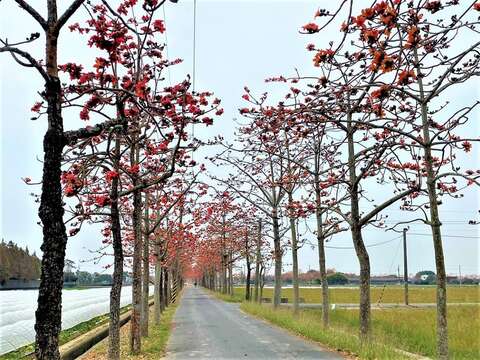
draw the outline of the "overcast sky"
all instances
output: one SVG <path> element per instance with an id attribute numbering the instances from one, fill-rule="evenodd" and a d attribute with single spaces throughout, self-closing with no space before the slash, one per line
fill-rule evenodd
<path id="1" fill-rule="evenodd" d="M 207 130 L 210 136 L 220 134 L 232 140 L 234 128 L 233 118 L 238 117 L 237 109 L 243 106 L 241 97 L 245 84 L 257 92 L 274 89 L 263 82 L 265 78 L 282 74 L 292 74 L 296 67 L 302 74 L 314 74 L 310 53 L 304 50 L 307 43 L 321 40 L 299 34 L 298 29 L 304 24 L 312 20 L 317 7 L 323 1 L 219 1 L 197 0 L 197 48 L 196 89 L 213 91 L 222 101 L 225 113 L 221 120 Z M 0 102 L 2 143 L 1 148 L 1 236 L 38 252 L 41 244 L 41 229 L 37 224 L 37 205 L 29 194 L 40 189 L 27 186 L 20 179 L 27 175 L 36 181 L 41 178 L 42 137 L 46 127 L 45 120 L 32 122 L 30 108 L 38 98 L 37 91 L 43 90 L 40 76 L 32 70 L 20 68 L 5 54 L 0 54 L 1 88 Z M 463 199 L 454 202 L 446 201 L 441 211 L 447 272 L 456 275 L 460 264 L 464 274 L 479 274 L 479 228 L 465 224 L 467 219 L 478 218 L 479 202 L 479 190 L 471 188 Z M 168 54 L 170 58 L 184 58 L 184 63 L 175 67 L 170 76 L 173 83 L 192 71 L 193 25 L 193 1 L 180 0 L 178 4 L 167 3 L 165 14 L 168 42 Z M 398 264 L 402 273 L 402 251 L 398 234 L 366 229 L 364 238 L 367 245 L 392 239 L 389 243 L 369 248 L 373 274 L 396 273 Z M 432 243 L 428 228 L 422 225 L 412 225 L 408 236 L 409 256 L 409 273 L 435 268 Z M 5 0 L 0 3 L 0 36 L 7 36 L 11 42 L 24 38 L 31 32 L 40 31 L 39 27 L 10 0 Z M 89 259 L 101 241 L 98 229 L 92 226 L 70 240 L 67 247 L 67 257 L 77 262 Z M 84 45 L 85 39 L 66 31 L 60 38 L 60 63 L 71 61 L 88 64 L 92 62 L 92 51 Z M 345 272 L 358 272 L 358 263 L 353 249 L 338 249 L 328 248 L 327 253 L 327 266 Z M 317 251 L 306 244 L 300 251 L 300 269 L 318 268 Z M 452 94 L 453 100 L 467 101 L 480 98 L 478 82 L 464 91 Z M 332 240 L 331 247 L 351 247 L 351 240 L 347 232 Z M 105 259 L 98 264 L 83 261 L 80 268 L 91 271 L 102 271 L 101 265 L 110 262 Z M 470 168 L 480 168 L 478 147 L 468 160 Z M 42 57 L 43 44 L 41 39 L 29 48 L 36 57 Z M 64 117 L 66 129 L 83 126 L 79 119 Z M 339 32 L 333 28 L 321 39 L 326 42 L 337 38 Z M 479 134 L 478 112 L 468 130 L 475 134 Z M 394 207 L 389 212 L 391 220 L 398 220 L 402 214 Z M 284 271 L 288 271 L 290 260 L 287 254 Z M 80 20 L 80 13 L 74 21 Z"/>

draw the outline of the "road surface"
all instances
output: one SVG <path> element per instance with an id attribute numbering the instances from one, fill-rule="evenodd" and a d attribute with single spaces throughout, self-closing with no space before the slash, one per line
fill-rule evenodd
<path id="1" fill-rule="evenodd" d="M 247 315 L 240 311 L 239 304 L 227 303 L 212 297 L 202 288 L 186 287 L 180 305 L 174 317 L 174 327 L 167 348 L 166 359 L 307 359 L 344 359 L 340 355 L 323 349 L 264 322 Z"/>

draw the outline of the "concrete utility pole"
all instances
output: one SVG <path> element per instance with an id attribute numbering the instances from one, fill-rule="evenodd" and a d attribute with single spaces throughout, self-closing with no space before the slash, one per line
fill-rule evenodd
<path id="1" fill-rule="evenodd" d="M 461 269 L 461 266 L 459 263 L 459 285 L 462 285 Z"/>
<path id="2" fill-rule="evenodd" d="M 405 287 L 404 293 L 405 305 L 409 305 L 408 292 L 408 270 L 407 253 L 407 249 L 406 236 L 407 228 L 403 228 L 403 245 L 404 265 L 404 289 Z"/>

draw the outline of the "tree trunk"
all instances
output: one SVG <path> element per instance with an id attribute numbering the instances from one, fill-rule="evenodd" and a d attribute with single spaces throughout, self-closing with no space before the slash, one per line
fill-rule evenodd
<path id="1" fill-rule="evenodd" d="M 259 287 L 260 277 L 259 270 L 260 272 L 261 252 L 261 246 L 262 224 L 262 220 L 258 220 L 258 232 L 256 244 L 256 252 L 255 279 L 255 285 L 254 296 L 255 302 L 259 302 Z"/>
<path id="2" fill-rule="evenodd" d="M 282 284 L 281 273 L 282 275 L 282 255 L 280 233 L 277 211 L 275 207 L 272 212 L 273 229 L 274 237 L 274 275 L 275 279 L 274 290 L 274 297 L 273 301 L 274 309 L 278 307 L 280 303 Z"/>
<path id="3" fill-rule="evenodd" d="M 323 231 L 323 225 L 321 207 L 321 193 L 319 183 L 318 175 L 316 175 L 315 183 L 316 203 L 316 217 L 317 233 L 317 237 L 319 260 L 319 267 L 320 277 L 322 289 L 322 322 L 324 327 L 327 328 L 329 324 L 329 299 L 328 284 L 326 270 L 325 247 L 325 239 Z M 318 174 L 318 169 L 315 173 Z"/>
<path id="4" fill-rule="evenodd" d="M 144 226 L 146 234 L 144 235 L 143 248 L 143 264 L 142 271 L 143 269 L 142 280 L 142 294 L 141 329 L 141 335 L 145 337 L 148 336 L 149 316 L 149 280 L 150 276 L 149 255 L 150 257 L 149 248 L 149 236 L 148 232 L 150 227 L 149 210 L 149 201 L 148 194 L 145 194 L 145 207 L 144 214 L 145 212 Z"/>
<path id="5" fill-rule="evenodd" d="M 132 266 L 132 311 L 130 333 L 130 350 L 132 354 L 138 354 L 141 350 L 141 337 L 140 326 L 141 306 L 142 290 L 141 292 L 142 270 L 142 230 L 141 226 L 142 220 L 141 210 L 142 204 L 141 196 L 141 191 L 135 190 L 133 193 L 133 206 L 132 223 L 134 234 L 133 265 Z M 133 145 L 131 151 L 132 152 L 131 165 L 134 165 L 138 163 L 138 149 Z M 132 186 L 135 187 L 138 185 L 138 179 L 135 175 L 132 182 Z"/>
<path id="6" fill-rule="evenodd" d="M 232 253 L 230 250 L 228 257 L 228 273 L 229 271 L 228 278 L 228 291 L 229 295 L 233 297 L 234 293 L 233 288 L 233 264 Z"/>
<path id="7" fill-rule="evenodd" d="M 354 226 L 352 229 L 352 237 L 355 249 L 360 265 L 360 310 L 359 314 L 360 320 L 360 336 L 362 341 L 370 341 L 370 320 L 371 316 L 370 312 L 370 267 L 369 256 L 363 241 L 361 231 L 358 227 Z"/>
<path id="8" fill-rule="evenodd" d="M 111 216 L 112 244 L 114 255 L 113 281 L 110 293 L 110 308 L 109 331 L 109 337 L 108 358 L 111 360 L 120 360 L 120 326 L 119 322 L 120 314 L 120 302 L 123 278 L 123 252 L 121 231 L 120 216 L 118 206 L 118 190 L 119 180 L 117 176 L 112 179 L 110 196 L 111 202 Z M 118 173 L 118 163 L 120 159 L 120 141 L 117 136 L 115 143 L 114 168 Z"/>
<path id="9" fill-rule="evenodd" d="M 156 258 L 155 267 L 154 290 L 154 322 L 157 326 L 160 322 L 160 317 L 162 309 L 161 300 L 161 289 L 162 283 L 161 285 L 162 278 L 160 250 L 160 243 L 159 239 L 156 239 L 155 244 L 155 248 Z"/>
<path id="10" fill-rule="evenodd" d="M 166 268 L 164 270 L 164 290 L 165 304 L 165 308 L 167 308 L 169 306 L 170 302 L 170 281 L 169 270 L 170 269 Z"/>
<path id="11" fill-rule="evenodd" d="M 53 77 L 46 85 L 46 95 L 48 106 L 48 128 L 43 141 L 44 157 L 42 183 L 42 191 L 39 210 L 39 216 L 41 220 L 43 232 L 41 276 L 38 297 L 35 328 L 36 334 L 35 353 L 37 359 L 46 360 L 53 360 L 60 359 L 58 348 L 58 338 L 61 327 L 63 272 L 67 239 L 66 230 L 63 219 L 64 214 L 61 181 L 61 166 L 62 154 L 65 143 L 63 133 L 63 121 L 61 115 L 60 82 L 58 77 Z M 55 52 L 56 58 L 56 37 L 55 39 L 55 48 L 50 50 Z"/>
<path id="12" fill-rule="evenodd" d="M 362 342 L 370 341 L 370 267 L 369 256 L 363 241 L 360 221 L 359 198 L 356 168 L 354 142 L 354 128 L 352 125 L 352 114 L 348 112 L 347 117 L 348 121 L 347 128 L 348 155 L 349 185 L 349 189 L 351 213 L 351 231 L 353 243 L 360 266 L 360 309 L 359 313 L 360 321 L 360 337 Z"/>
<path id="13" fill-rule="evenodd" d="M 259 301 L 260 303 L 263 296 L 263 291 L 265 283 L 265 269 L 262 263 L 260 270 L 260 288 Z"/>
<path id="14" fill-rule="evenodd" d="M 299 288 L 298 265 L 298 249 L 296 229 L 295 219 L 290 217 L 290 222 L 292 242 L 292 255 L 293 289 L 293 306 L 294 314 L 297 315 L 299 311 Z"/>
<path id="15" fill-rule="evenodd" d="M 248 242 L 248 238 L 247 236 L 246 245 L 246 284 L 245 299 L 248 301 L 252 300 L 251 299 L 251 269 L 250 258 Z"/>
<path id="16" fill-rule="evenodd" d="M 429 199 L 430 215 L 430 222 L 434 247 L 436 269 L 436 273 L 437 292 L 436 296 L 437 300 L 437 355 L 439 359 L 448 359 L 448 341 L 447 308 L 446 277 L 441 230 L 441 224 L 439 216 L 436 189 L 435 172 L 433 168 L 433 161 L 431 149 L 429 112 L 428 107 L 425 101 L 424 87 L 417 50 L 415 47 L 414 52 L 420 94 L 423 138 L 425 144 L 424 149 L 425 164 L 427 175 L 427 187 Z"/>
<path id="17" fill-rule="evenodd" d="M 165 310 L 168 304 L 167 303 L 167 299 L 168 293 L 167 288 L 168 284 L 168 272 L 166 267 L 162 267 L 162 286 L 161 290 L 162 294 L 162 312 Z"/>
<path id="18" fill-rule="evenodd" d="M 222 280 L 221 278 L 222 284 L 222 292 L 223 294 L 227 294 L 228 290 L 227 279 L 227 271 L 228 263 L 227 259 L 228 255 L 225 252 L 225 250 L 223 250 L 222 263 Z"/>

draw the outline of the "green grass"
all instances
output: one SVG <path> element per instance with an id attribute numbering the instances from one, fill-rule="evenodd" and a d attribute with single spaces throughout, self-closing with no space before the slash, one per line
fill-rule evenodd
<path id="1" fill-rule="evenodd" d="M 321 325 L 321 309 L 302 309 L 299 316 L 295 318 L 290 309 L 279 309 L 275 311 L 272 306 L 249 303 L 242 303 L 241 308 L 247 312 L 313 340 L 335 349 L 345 350 L 366 359 L 377 358 L 389 358 L 388 348 L 395 348 L 434 358 L 436 354 L 436 310 L 428 308 L 403 308 L 372 310 L 372 320 L 373 338 L 376 343 L 384 344 L 387 348 L 372 346 L 362 349 L 356 336 L 359 327 L 358 310 L 335 310 L 330 312 L 331 331 L 325 331 Z M 448 310 L 449 344 L 451 359 L 480 359 L 480 304 L 471 306 L 451 306 Z"/>
<path id="2" fill-rule="evenodd" d="M 462 303 L 467 302 L 480 303 L 480 286 L 449 286 L 447 289 L 447 298 L 449 303 Z M 371 287 L 371 298 L 372 304 L 376 304 L 380 299 L 382 303 L 403 303 L 404 295 L 404 291 L 402 286 L 386 286 L 384 290 L 383 287 Z M 435 286 L 410 286 L 409 291 L 409 297 L 410 303 L 436 303 L 436 290 Z M 329 289 L 330 303 L 359 303 L 359 291 L 358 287 L 350 288 L 345 288 L 338 287 Z M 304 298 L 306 303 L 321 303 L 321 288 L 300 288 L 300 297 Z M 289 302 L 293 302 L 293 288 L 283 288 L 280 296 L 289 298 Z M 245 287 L 236 287 L 234 291 L 236 299 L 243 299 L 245 292 Z M 268 298 L 273 298 L 273 288 L 264 288 L 263 293 L 263 297 Z"/>
<path id="3" fill-rule="evenodd" d="M 341 351 L 358 358 L 363 359 L 403 359 L 407 357 L 397 352 L 390 346 L 379 342 L 373 342 L 367 345 L 362 345 L 357 337 L 352 332 L 348 333 L 336 328 L 332 328 L 328 330 L 324 330 L 319 320 L 308 312 L 302 310 L 296 318 L 289 309 L 282 309 L 274 310 L 272 306 L 245 302 L 241 306 L 242 310 L 257 317 L 264 319 L 274 324 L 291 331 L 296 334 L 314 341 L 316 341 L 333 350 Z"/>
<path id="4" fill-rule="evenodd" d="M 171 304 L 161 315 L 160 325 L 155 325 L 153 321 L 153 306 L 150 311 L 149 336 L 142 339 L 142 347 L 141 354 L 137 355 L 131 355 L 129 348 L 129 324 L 121 328 L 120 353 L 120 358 L 123 359 L 133 360 L 144 359 L 160 359 L 165 353 L 166 347 L 171 331 L 173 317 L 178 306 L 178 300 L 176 304 Z M 107 359 L 108 347 L 108 343 L 105 339 L 84 355 L 81 359 L 88 360 Z"/>
<path id="5" fill-rule="evenodd" d="M 61 331 L 59 337 L 59 344 L 62 345 L 93 329 L 99 326 L 108 322 L 109 318 L 109 313 L 100 315 L 89 320 L 78 324 L 70 328 Z M 0 356 L 0 360 L 13 360 L 28 356 L 30 354 L 35 350 L 34 343 L 29 344 L 19 348 L 18 349 Z M 121 308 L 121 314 L 129 310 L 130 306 L 129 305 Z"/>
<path id="6" fill-rule="evenodd" d="M 421 309 L 417 308 L 399 309 L 372 310 L 372 326 L 374 338 L 385 343 L 397 348 L 431 357 L 436 357 L 436 309 Z M 480 306 L 473 306 L 453 306 L 448 309 L 449 343 L 451 357 L 455 359 L 480 359 Z M 336 310 L 331 312 L 331 325 L 352 332 L 358 331 L 358 311 L 346 310 Z M 305 309 L 303 313 L 319 322 L 321 321 L 321 312 L 316 309 Z"/>
<path id="7" fill-rule="evenodd" d="M 234 293 L 233 295 L 223 294 L 219 292 L 213 291 L 206 289 L 212 295 L 223 301 L 227 302 L 236 303 L 240 303 L 245 300 L 245 291 L 238 291 L 238 288 L 235 288 Z"/>

